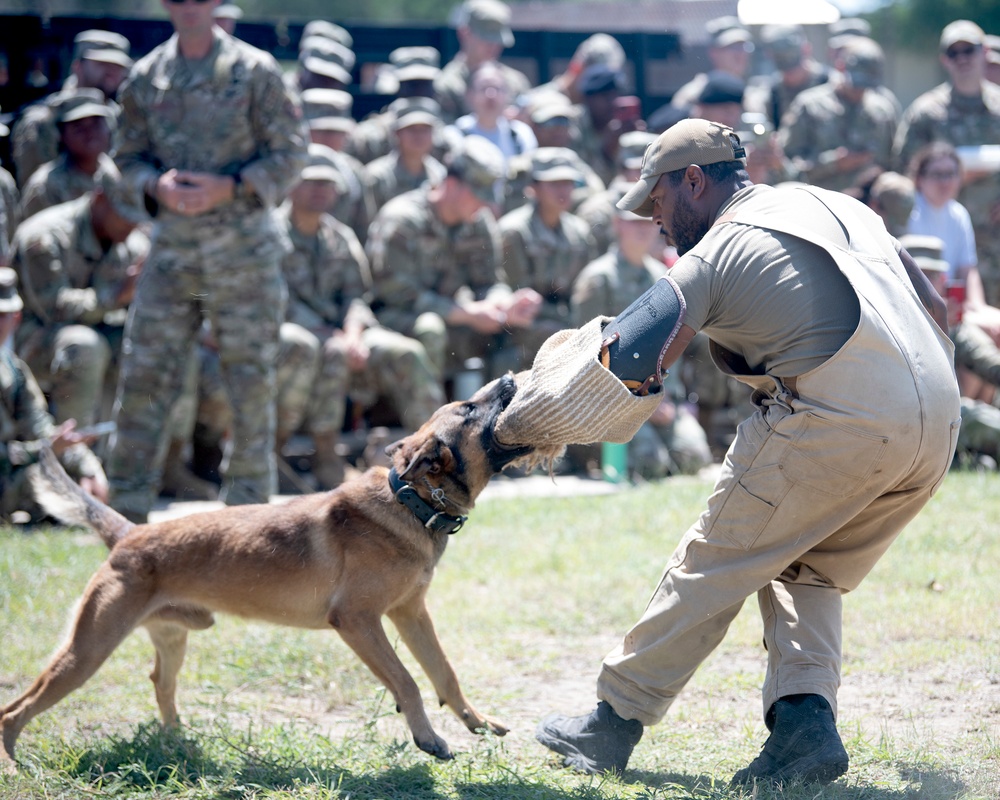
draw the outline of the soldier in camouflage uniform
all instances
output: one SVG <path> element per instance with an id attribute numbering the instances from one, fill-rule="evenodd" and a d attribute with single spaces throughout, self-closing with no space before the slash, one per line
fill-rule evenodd
<path id="1" fill-rule="evenodd" d="M 92 190 L 103 174 L 111 170 L 117 173 L 112 160 L 107 154 L 111 146 L 111 133 L 109 123 L 111 111 L 96 90 L 83 89 L 64 93 L 56 109 L 56 120 L 60 138 L 60 155 L 37 169 L 22 190 L 22 217 L 26 218 L 46 208 L 78 198 Z"/>
<path id="2" fill-rule="evenodd" d="M 68 472 L 86 491 L 105 501 L 108 493 L 107 480 L 99 460 L 87 446 L 95 438 L 82 436 L 76 432 L 74 422 L 67 422 L 57 428 L 47 410 L 45 399 L 29 368 L 7 348 L 0 348 L 0 517 L 8 521 L 15 510 L 32 511 L 35 505 L 27 479 L 26 468 L 37 461 L 41 448 L 50 446 Z M 21 318 L 22 301 L 17 292 L 17 275 L 12 269 L 4 267 L 0 269 L 0 340 L 5 341 L 14 335 Z"/>
<path id="3" fill-rule="evenodd" d="M 212 26 L 215 3 L 165 4 L 176 34 L 136 64 L 121 92 L 122 121 L 117 160 L 137 206 L 148 209 L 153 221 L 153 241 L 128 319 L 124 362 L 116 402 L 118 432 L 112 440 L 108 468 L 115 508 L 135 520 L 146 519 L 159 478 L 167 443 L 166 418 L 181 390 L 183 371 L 204 318 L 208 318 L 219 349 L 222 374 L 234 409 L 232 446 L 220 496 L 229 504 L 266 502 L 276 484 L 274 390 L 279 327 L 284 316 L 285 290 L 279 262 L 290 245 L 270 212 L 301 173 L 309 138 L 297 99 L 287 91 L 274 58 Z"/>
<path id="4" fill-rule="evenodd" d="M 627 307 L 667 272 L 666 266 L 648 254 L 660 236 L 657 228 L 650 220 L 616 208 L 612 224 L 614 242 L 608 252 L 586 266 L 573 284 L 570 325 L 579 327 L 598 315 L 613 316 Z M 693 474 L 711 462 L 711 454 L 705 433 L 692 413 L 683 405 L 685 390 L 679 378 L 681 365 L 676 365 L 665 383 L 665 397 L 651 419 L 640 428 L 628 445 L 628 468 L 631 473 L 649 479 L 675 474 Z M 631 187 L 623 185 L 615 202 Z"/>
<path id="5" fill-rule="evenodd" d="M 93 424 L 109 410 L 107 401 L 113 395 L 126 314 L 149 243 L 116 195 L 118 174 L 113 162 L 97 187 L 83 197 L 44 210 L 24 221 L 15 234 L 13 264 L 20 276 L 26 305 L 25 318 L 16 335 L 15 346 L 49 396 L 53 414 L 59 423 L 71 418 L 83 425 Z"/>
<path id="6" fill-rule="evenodd" d="M 451 61 L 443 67 L 434 84 L 436 98 L 440 104 L 444 120 L 449 123 L 470 112 L 466 98 L 466 94 L 470 76 L 481 64 L 491 61 L 498 62 L 503 50 L 513 45 L 514 39 L 510 24 L 510 8 L 500 0 L 465 0 L 459 12 L 456 34 L 459 42 L 459 51 Z M 527 77 L 516 69 L 501 63 L 510 95 L 515 98 L 529 90 L 531 85 Z"/>
<path id="7" fill-rule="evenodd" d="M 575 154 L 565 148 L 539 148 L 531 154 L 532 165 L 529 203 L 503 216 L 498 222 L 503 246 L 503 265 L 510 286 L 515 289 L 531 288 L 544 299 L 531 326 L 519 328 L 506 334 L 502 343 L 504 354 L 494 366 L 494 372 L 528 369 L 540 345 L 556 331 L 571 327 L 569 303 L 572 286 L 580 272 L 597 254 L 596 245 L 585 222 L 569 211 L 574 187 L 582 181 L 582 175 L 574 168 Z"/>
<path id="8" fill-rule="evenodd" d="M 8 266 L 10 261 L 10 241 L 20 222 L 20 199 L 14 178 L 6 169 L 0 166 L 0 266 Z"/>
<path id="9" fill-rule="evenodd" d="M 372 283 L 367 257 L 351 230 L 324 212 L 334 194 L 344 190 L 345 184 L 326 147 L 311 145 L 310 164 L 302 173 L 302 180 L 276 214 L 295 247 L 282 264 L 289 292 L 287 322 L 281 327 L 282 354 L 279 358 L 278 445 L 301 427 L 312 436 L 315 447 L 313 473 L 322 488 L 332 488 L 343 479 L 344 465 L 335 448 L 345 421 L 346 398 L 349 394 L 357 411 L 364 411 L 380 397 L 390 398 L 404 428 L 414 432 L 444 401 L 444 394 L 422 345 L 416 340 L 379 326 L 366 301 Z M 311 350 L 314 359 L 292 358 L 290 352 L 297 344 L 300 355 Z"/>
<path id="10" fill-rule="evenodd" d="M 416 189 L 425 182 L 438 183 L 444 178 L 445 168 L 432 154 L 435 131 L 440 127 L 440 118 L 429 106 L 428 101 L 420 98 L 398 108 L 392 125 L 394 144 L 391 152 L 368 163 L 365 167 L 365 181 L 373 201 L 376 211 L 395 196 Z"/>
<path id="11" fill-rule="evenodd" d="M 945 27 L 940 40 L 940 60 L 950 79 L 918 97 L 905 111 L 897 132 L 894 150 L 900 168 L 906 168 L 914 154 L 923 146 L 937 140 L 947 141 L 957 147 L 971 147 L 1000 143 L 1000 87 L 985 79 L 984 33 L 979 26 L 969 20 L 958 20 Z M 964 184 L 958 199 L 970 212 L 976 237 L 980 271 L 988 305 L 1000 306 L 1000 171 L 973 169 L 966 167 Z"/>
<path id="12" fill-rule="evenodd" d="M 319 35 L 304 35 L 300 42 L 298 69 L 285 75 L 285 83 L 290 91 L 297 94 L 311 88 L 319 88 L 343 90 L 352 83 L 352 71 L 356 61 L 356 56 L 350 48 L 334 40 Z"/>
<path id="13" fill-rule="evenodd" d="M 367 250 L 374 280 L 373 310 L 382 326 L 419 340 L 424 345 L 439 378 L 449 378 L 471 357 L 490 359 L 495 352 L 498 337 L 506 328 L 530 325 L 542 300 L 533 290 L 510 291 L 500 260 L 500 239 L 496 221 L 488 207 L 498 202 L 503 174 L 502 153 L 482 137 L 467 137 L 446 159 L 447 176 L 438 184 L 428 185 L 390 200 L 378 213 L 370 228 Z"/>
<path id="14" fill-rule="evenodd" d="M 366 240 L 368 227 L 374 214 L 374 202 L 364 179 L 364 165 L 346 151 L 349 136 L 357 125 L 351 114 L 353 98 L 347 91 L 329 89 L 307 89 L 301 93 L 303 112 L 308 122 L 311 142 L 331 148 L 337 166 L 345 180 L 346 190 L 339 194 L 331 213 L 337 219 L 350 227 L 362 243 Z"/>
<path id="15" fill-rule="evenodd" d="M 132 64 L 129 54 L 130 45 L 125 37 L 108 31 L 88 30 L 77 35 L 74 40 L 74 58 L 71 65 L 72 72 L 60 91 L 46 97 L 23 110 L 12 129 L 12 152 L 17 182 L 22 188 L 37 168 L 58 156 L 59 133 L 56 126 L 55 111 L 61 101 L 61 93 L 86 88 L 100 90 L 112 112 L 112 119 L 117 119 L 118 108 L 114 101 L 118 90 Z"/>
<path id="16" fill-rule="evenodd" d="M 581 139 L 572 145 L 584 162 L 594 170 L 605 185 L 611 182 L 616 172 L 616 166 L 618 139 L 622 133 L 635 129 L 636 121 L 623 122 L 614 118 L 614 102 L 621 95 L 625 84 L 625 76 L 623 72 L 605 64 L 597 64 L 585 70 L 581 78 L 580 88 L 583 98 L 577 119 Z"/>
<path id="17" fill-rule="evenodd" d="M 802 92 L 794 99 L 782 118 L 778 137 L 786 156 L 792 159 L 802 180 L 810 184 L 841 192 L 855 183 L 860 174 L 874 164 L 886 169 L 891 167 L 893 139 L 898 121 L 895 106 L 876 90 L 882 80 L 884 57 L 881 47 L 871 39 L 853 36 L 843 47 L 837 66 L 843 77 Z"/>

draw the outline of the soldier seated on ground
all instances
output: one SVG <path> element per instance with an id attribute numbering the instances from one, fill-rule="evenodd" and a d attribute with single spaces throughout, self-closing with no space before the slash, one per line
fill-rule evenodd
<path id="1" fill-rule="evenodd" d="M 42 447 L 50 446 L 68 471 L 86 491 L 103 501 L 108 499 L 108 483 L 99 459 L 86 445 L 96 441 L 95 435 L 83 435 L 77 431 L 75 421 L 68 420 L 57 427 L 46 409 L 46 402 L 29 368 L 5 346 L 0 351 L 0 516 L 5 520 L 17 520 L 16 511 L 26 515 L 28 519 L 41 518 L 31 493 L 26 468 L 36 462 Z M 0 342 L 5 342 L 13 336 L 21 320 L 23 304 L 17 290 L 17 275 L 12 269 L 0 266 Z"/>

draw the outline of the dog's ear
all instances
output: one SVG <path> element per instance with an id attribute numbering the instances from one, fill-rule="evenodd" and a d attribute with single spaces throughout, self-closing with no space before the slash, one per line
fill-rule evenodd
<path id="1" fill-rule="evenodd" d="M 450 448 L 433 435 L 414 442 L 417 437 L 412 436 L 394 444 L 400 445 L 394 452 L 397 457 L 393 459 L 400 477 L 406 481 L 413 481 L 429 474 L 434 475 L 452 470 L 455 460 Z M 398 469 L 400 462 L 404 465 L 402 470 Z"/>

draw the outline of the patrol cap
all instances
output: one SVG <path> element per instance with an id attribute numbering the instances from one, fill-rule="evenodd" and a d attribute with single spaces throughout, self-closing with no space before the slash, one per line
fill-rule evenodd
<path id="1" fill-rule="evenodd" d="M 480 39 L 501 44 L 507 49 L 514 44 L 514 37 L 510 25 L 511 14 L 510 9 L 507 5 L 499 0 L 466 0 L 460 11 L 458 22 L 459 27 L 465 27 Z"/>
<path id="2" fill-rule="evenodd" d="M 870 189 L 870 196 L 881 208 L 887 229 L 894 235 L 902 234 L 906 230 L 915 202 L 916 190 L 913 181 L 907 176 L 891 171 L 881 173 L 873 182 Z"/>
<path id="3" fill-rule="evenodd" d="M 614 90 L 623 90 L 625 83 L 625 75 L 620 69 L 616 69 L 610 65 L 599 63 L 585 69 L 580 77 L 579 88 L 583 95 L 589 96 Z"/>
<path id="4" fill-rule="evenodd" d="M 656 139 L 647 149 L 642 164 L 640 178 L 618 204 L 619 208 L 635 211 L 639 216 L 652 217 L 653 203 L 649 197 L 660 176 L 666 173 L 684 169 L 690 165 L 704 166 L 715 163 L 744 160 L 747 154 L 734 130 L 721 124 L 698 118 L 680 120 L 661 134 Z"/>
<path id="5" fill-rule="evenodd" d="M 303 112 L 310 129 L 325 130 L 348 131 L 354 128 L 355 122 L 352 116 L 353 98 L 350 93 L 342 90 L 322 88 L 310 88 L 301 92 L 301 97 Z"/>
<path id="6" fill-rule="evenodd" d="M 864 19 L 857 17 L 844 17 L 828 26 L 828 45 L 831 49 L 838 50 L 846 46 L 850 39 L 857 36 L 871 37 L 871 25 Z"/>
<path id="7" fill-rule="evenodd" d="M 56 124 L 63 124 L 90 117 L 103 117 L 109 120 L 112 116 L 112 111 L 106 104 L 103 93 L 96 89 L 84 88 L 79 88 L 70 92 L 62 93 L 53 108 Z"/>
<path id="8" fill-rule="evenodd" d="M 882 85 L 884 62 L 884 54 L 881 47 L 873 40 L 859 35 L 851 38 L 844 47 L 842 56 L 844 63 L 845 72 L 851 84 L 857 88 L 874 88 Z"/>
<path id="9" fill-rule="evenodd" d="M 353 48 L 353 38 L 349 32 L 341 26 L 326 20 L 319 19 L 308 22 L 304 27 L 301 36 L 301 41 L 313 36 L 317 36 L 334 41 L 349 49 Z"/>
<path id="10" fill-rule="evenodd" d="M 787 70 L 799 64 L 802 59 L 802 48 L 806 40 L 805 35 L 800 25 L 766 25 L 761 32 L 761 41 L 770 51 L 776 67 L 780 70 Z"/>
<path id="11" fill-rule="evenodd" d="M 468 186 L 477 197 L 488 204 L 498 203 L 500 199 L 500 188 L 506 172 L 503 154 L 495 144 L 480 136 L 465 136 L 445 158 L 448 174 L 456 177 Z"/>
<path id="12" fill-rule="evenodd" d="M 352 82 L 351 70 L 355 63 L 355 54 L 345 46 L 335 41 L 319 36 L 311 36 L 303 39 L 300 45 L 299 59 L 302 66 L 307 71 L 335 79 L 346 85 Z"/>
<path id="13" fill-rule="evenodd" d="M 528 116 L 532 123 L 543 125 L 548 123 L 563 124 L 569 124 L 571 120 L 575 118 L 576 112 L 568 98 L 561 93 L 552 91 L 532 94 L 529 101 Z"/>
<path id="14" fill-rule="evenodd" d="M 345 178 L 336 164 L 336 152 L 323 144 L 311 143 L 308 147 L 307 161 L 300 174 L 300 181 L 328 181 L 334 184 L 338 192 L 342 194 L 347 192 L 348 188 Z"/>
<path id="15" fill-rule="evenodd" d="M 396 79 L 401 82 L 415 80 L 435 80 L 440 73 L 440 53 L 436 48 L 428 46 L 409 46 L 397 48 L 389 54 L 389 62 L 393 67 L 393 72 Z"/>
<path id="16" fill-rule="evenodd" d="M 913 258 L 921 270 L 928 272 L 948 273 L 950 264 L 943 258 L 944 242 L 939 237 L 926 235 L 908 234 L 899 237 L 900 244 Z"/>
<path id="17" fill-rule="evenodd" d="M 623 133 L 618 138 L 618 163 L 622 168 L 631 169 L 641 168 L 643 157 L 647 149 L 657 138 L 657 134 L 647 131 L 636 130 Z"/>
<path id="18" fill-rule="evenodd" d="M 78 33 L 74 38 L 74 53 L 73 60 L 83 59 L 118 65 L 127 68 L 132 67 L 133 61 L 129 55 L 130 49 L 130 41 L 124 36 L 114 32 L 98 29 L 90 29 Z"/>
<path id="19" fill-rule="evenodd" d="M 17 290 L 18 276 L 15 270 L 9 267 L 0 267 L 0 313 L 10 313 L 19 311 L 23 309 L 23 302 Z"/>
<path id="20" fill-rule="evenodd" d="M 722 48 L 741 42 L 749 45 L 749 51 L 753 51 L 752 38 L 750 33 L 742 24 L 736 16 L 727 15 L 711 19 L 705 26 L 706 32 L 711 36 L 711 47 Z"/>
<path id="21" fill-rule="evenodd" d="M 744 81 L 738 77 L 727 72 L 719 70 L 715 70 L 707 74 L 705 83 L 698 97 L 698 103 L 705 105 L 714 105 L 726 103 L 743 103 L 746 85 Z"/>
<path id="22" fill-rule="evenodd" d="M 583 175 L 577 166 L 578 157 L 573 151 L 563 147 L 540 147 L 531 153 L 530 177 L 532 181 L 549 182 L 568 180 L 578 184 L 583 181 Z"/>
<path id="23" fill-rule="evenodd" d="M 242 9 L 234 3 L 229 2 L 225 2 L 217 6 L 213 13 L 213 17 L 217 19 L 227 19 L 238 20 L 243 18 L 244 14 Z"/>
<path id="24" fill-rule="evenodd" d="M 981 46 L 985 44 L 986 35 L 980 26 L 969 20 L 957 20 L 948 24 L 942 31 L 940 42 L 940 52 L 945 52 L 953 45 L 959 42 L 966 42 L 974 45 Z"/>
<path id="25" fill-rule="evenodd" d="M 578 64 L 581 71 L 596 64 L 605 64 L 619 70 L 623 68 L 626 60 L 625 52 L 618 40 L 606 33 L 595 33 L 579 44 L 571 59 L 574 64 Z"/>
<path id="26" fill-rule="evenodd" d="M 134 224 L 138 224 L 147 221 L 149 217 L 143 199 L 130 196 L 127 186 L 115 164 L 110 160 L 102 163 L 95 180 L 95 189 L 99 189 L 117 214 L 124 219 Z"/>
<path id="27" fill-rule="evenodd" d="M 428 125 L 436 128 L 441 123 L 440 107 L 437 102 L 428 98 L 401 98 L 402 102 L 395 106 L 395 114 L 390 127 L 395 131 L 415 125 Z"/>
<path id="28" fill-rule="evenodd" d="M 614 215 L 618 218 L 627 221 L 643 221 L 649 223 L 650 219 L 647 217 L 641 216 L 630 210 L 621 208 L 617 205 L 628 192 L 630 188 L 630 182 L 616 178 L 611 183 L 608 187 L 608 191 L 614 207 Z"/>

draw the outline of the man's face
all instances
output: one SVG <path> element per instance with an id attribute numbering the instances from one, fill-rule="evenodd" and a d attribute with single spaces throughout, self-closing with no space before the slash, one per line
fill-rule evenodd
<path id="1" fill-rule="evenodd" d="M 750 58 L 750 53 L 745 42 L 737 42 L 725 47 L 710 48 L 709 54 L 714 66 L 719 69 L 736 76 L 743 77 L 749 68 Z"/>
<path id="2" fill-rule="evenodd" d="M 591 116 L 595 127 L 599 130 L 604 128 L 612 119 L 614 115 L 614 102 L 621 94 L 616 88 L 585 97 L 584 102 Z"/>
<path id="3" fill-rule="evenodd" d="M 400 153 L 407 156 L 427 156 L 433 148 L 433 126 L 421 123 L 409 125 L 397 131 L 397 137 Z"/>
<path id="4" fill-rule="evenodd" d="M 571 132 L 569 120 L 565 118 L 557 118 L 541 123 L 532 123 L 531 127 L 536 136 L 539 147 L 567 147 L 571 140 Z"/>
<path id="5" fill-rule="evenodd" d="M 196 0 L 183 0 L 179 3 L 172 0 L 160 0 L 169 17 L 173 26 L 178 33 L 190 33 L 210 31 L 215 22 L 213 14 L 216 7 L 220 4 L 222 0 L 207 0 L 200 2 Z"/>
<path id="6" fill-rule="evenodd" d="M 457 32 L 461 49 L 469 63 L 474 66 L 484 62 L 498 60 L 504 48 L 502 43 L 482 39 L 467 28 L 459 28 Z"/>
<path id="7" fill-rule="evenodd" d="M 941 56 L 941 62 L 953 83 L 965 83 L 982 80 L 985 70 L 986 61 L 984 48 L 980 45 L 962 41 L 952 44 Z"/>
<path id="8" fill-rule="evenodd" d="M 555 180 L 553 181 L 537 181 L 533 183 L 533 187 L 537 202 L 542 209 L 556 211 L 560 213 L 567 212 L 572 204 L 572 194 L 575 184 L 572 180 Z"/>
<path id="9" fill-rule="evenodd" d="M 128 71 L 124 66 L 82 58 L 77 63 L 74 70 L 81 88 L 94 88 L 102 91 L 107 99 L 115 99 L 118 90 L 125 79 Z"/>
<path id="10" fill-rule="evenodd" d="M 683 255 L 695 246 L 704 236 L 710 228 L 703 216 L 699 214 L 690 201 L 686 189 L 687 184 L 683 180 L 680 186 L 674 188 L 666 175 L 661 175 L 650 196 L 654 200 L 653 221 L 660 227 L 660 231 L 667 241 L 675 246 L 679 255 Z"/>
<path id="11" fill-rule="evenodd" d="M 346 146 L 348 137 L 347 131 L 339 130 L 333 130 L 321 128 L 310 128 L 310 138 L 311 142 L 324 145 L 336 151 L 340 152 L 344 150 Z"/>
<path id="12" fill-rule="evenodd" d="M 459 221 L 465 223 L 472 222 L 483 208 L 489 205 L 471 190 L 468 185 L 460 181 L 456 181 L 456 190 L 455 207 L 456 215 Z"/>
<path id="13" fill-rule="evenodd" d="M 303 180 L 291 191 L 290 196 L 293 207 L 307 213 L 322 213 L 328 211 L 336 202 L 338 197 L 336 187 L 333 181 L 325 180 Z"/>
<path id="14" fill-rule="evenodd" d="M 61 141 L 66 151 L 74 158 L 78 160 L 86 160 L 94 158 L 101 153 L 107 152 L 110 148 L 111 142 L 111 134 L 105 118 L 100 116 L 94 116 L 68 122 L 62 126 Z"/>

